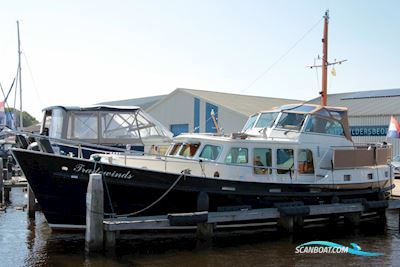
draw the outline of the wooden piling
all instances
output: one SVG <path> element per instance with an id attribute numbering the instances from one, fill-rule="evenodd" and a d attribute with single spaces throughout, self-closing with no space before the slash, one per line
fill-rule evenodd
<path id="1" fill-rule="evenodd" d="M 204 242 L 208 242 L 212 241 L 214 226 L 214 224 L 213 224 L 205 222 L 201 223 L 198 223 L 197 226 L 196 236 L 198 241 Z"/>
<path id="2" fill-rule="evenodd" d="M 33 219 L 35 218 L 35 209 L 36 211 L 35 204 L 35 197 L 31 187 L 28 184 L 27 188 L 28 204 L 27 208 L 28 208 L 27 214 L 29 219 L 30 218 Z"/>
<path id="3" fill-rule="evenodd" d="M 13 162 L 12 164 L 13 159 L 12 156 L 8 156 L 7 161 L 7 175 L 6 179 L 9 180 L 12 178 L 13 166 Z"/>
<path id="4" fill-rule="evenodd" d="M 103 229 L 104 207 L 104 202 L 102 177 L 101 174 L 90 174 L 86 197 L 86 225 L 85 244 L 85 248 L 86 252 L 97 252 L 103 250 Z"/>
<path id="5" fill-rule="evenodd" d="M 355 227 L 359 226 L 361 218 L 361 212 L 354 212 L 350 213 L 344 214 L 344 218 L 345 222 L 346 223 L 352 226 L 356 226 Z"/>
<path id="6" fill-rule="evenodd" d="M 0 208 L 4 202 L 3 196 L 4 186 L 4 181 L 3 183 L 4 177 L 3 166 L 3 162 L 0 158 L 0 171 L 1 169 L 0 174 Z"/>
<path id="7" fill-rule="evenodd" d="M 116 243 L 116 232 L 114 231 L 106 231 L 105 234 L 105 247 L 106 251 L 111 252 L 109 251 L 114 251 Z"/>
<path id="8" fill-rule="evenodd" d="M 281 230 L 283 230 L 289 233 L 293 233 L 294 227 L 294 217 L 292 216 L 280 216 L 278 219 L 278 228 Z"/>
<path id="9" fill-rule="evenodd" d="M 4 205 L 10 202 L 10 194 L 11 188 L 9 187 L 5 187 L 3 186 L 4 189 L 3 194 L 3 203 Z"/>

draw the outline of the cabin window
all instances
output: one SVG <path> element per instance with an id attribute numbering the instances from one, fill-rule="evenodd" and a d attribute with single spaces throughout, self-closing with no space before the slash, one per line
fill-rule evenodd
<path id="1" fill-rule="evenodd" d="M 211 160 L 216 160 L 218 157 L 222 149 L 220 146 L 210 145 L 205 145 L 199 157 L 200 159 Z"/>
<path id="2" fill-rule="evenodd" d="M 234 164 L 243 164 L 248 163 L 248 149 L 246 148 L 234 148 L 236 147 L 232 148 L 231 149 L 227 156 L 226 155 L 225 163 Z"/>
<path id="3" fill-rule="evenodd" d="M 182 150 L 181 148 L 179 155 L 181 156 L 188 157 L 193 157 L 196 153 L 200 145 L 200 143 L 191 143 L 193 144 L 188 143 L 187 144 L 183 144 Z"/>
<path id="4" fill-rule="evenodd" d="M 171 156 L 177 154 L 177 153 L 179 150 L 182 144 L 183 143 L 175 143 L 177 144 L 173 144 L 173 146 L 168 154 L 169 155 Z"/>
<path id="5" fill-rule="evenodd" d="M 310 118 L 305 128 L 305 132 L 310 132 L 326 134 L 343 136 L 344 135 L 344 131 L 342 126 L 340 122 L 323 118 L 315 116 L 310 116 Z"/>
<path id="6" fill-rule="evenodd" d="M 313 158 L 312 151 L 308 149 L 300 149 L 298 152 L 298 172 L 302 174 L 313 174 L 314 172 Z"/>
<path id="7" fill-rule="evenodd" d="M 277 172 L 278 174 L 282 174 L 289 173 L 289 170 L 292 170 L 294 165 L 294 158 L 293 149 L 277 149 Z"/>
<path id="8" fill-rule="evenodd" d="M 256 125 L 256 128 L 264 128 L 271 127 L 275 121 L 279 113 L 277 112 L 271 112 L 267 113 L 262 113 L 259 118 Z"/>
<path id="9" fill-rule="evenodd" d="M 269 168 L 264 168 L 267 167 L 271 167 L 272 165 L 272 153 L 271 149 L 265 148 L 254 148 L 254 154 L 253 152 L 254 160 L 254 169 L 253 169 L 255 174 L 264 174 L 271 173 L 271 169 Z"/>
<path id="10" fill-rule="evenodd" d="M 289 129 L 298 130 L 302 127 L 305 118 L 305 114 L 283 112 L 276 127 L 279 128 Z"/>
<path id="11" fill-rule="evenodd" d="M 101 113 L 100 117 L 102 132 L 102 138 L 109 139 L 126 139 L 139 138 L 139 134 L 137 130 L 135 115 L 134 113 L 128 114 L 130 113 L 113 113 Z"/>
<path id="12" fill-rule="evenodd" d="M 252 116 L 251 116 L 246 123 L 242 131 L 245 132 L 247 130 L 252 128 L 256 121 L 259 114 L 257 114 Z"/>
<path id="13" fill-rule="evenodd" d="M 72 113 L 69 118 L 67 138 L 70 139 L 98 139 L 98 120 L 97 113 Z"/>
<path id="14" fill-rule="evenodd" d="M 59 138 L 63 138 L 63 126 L 64 118 L 66 113 L 64 110 L 60 109 L 55 109 L 50 112 L 50 114 L 46 114 L 45 123 L 44 129 L 45 128 L 47 128 L 49 132 L 48 133 L 49 137 Z"/>

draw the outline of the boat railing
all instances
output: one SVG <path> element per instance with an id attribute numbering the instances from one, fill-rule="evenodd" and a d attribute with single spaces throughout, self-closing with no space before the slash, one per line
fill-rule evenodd
<path id="1" fill-rule="evenodd" d="M 67 156 L 83 158 L 83 150 L 91 151 L 91 154 L 95 153 L 108 154 L 119 153 L 121 154 L 136 155 L 139 153 L 143 153 L 143 151 L 139 151 L 127 149 L 111 146 L 102 145 L 98 144 L 88 143 L 78 141 L 63 139 L 56 138 L 43 135 L 26 132 L 18 131 L 11 131 L 17 138 L 17 143 L 23 141 L 21 142 L 25 144 L 19 145 L 23 148 L 33 143 L 33 142 L 37 142 L 39 148 L 42 152 L 51 153 L 57 152 L 57 146 L 61 145 L 67 147 L 73 148 L 77 150 L 77 155 L 67 154 Z"/>
<path id="2" fill-rule="evenodd" d="M 179 157 L 162 154 L 146 153 L 142 151 L 138 151 L 89 143 L 78 142 L 73 140 L 67 140 L 36 134 L 14 131 L 15 135 L 23 135 L 34 139 L 39 142 L 50 143 L 50 147 L 53 148 L 60 144 L 77 149 L 77 155 L 66 155 L 73 157 L 83 158 L 83 150 L 87 150 L 95 154 L 112 154 L 124 157 L 124 164 L 126 165 L 128 157 L 141 155 L 146 156 L 152 156 L 155 158 L 147 157 L 135 157 L 136 160 L 153 160 L 157 161 L 163 159 L 165 166 L 169 163 L 178 162 L 195 162 L 204 165 L 223 165 L 248 168 L 253 168 L 252 172 L 253 176 L 262 175 L 271 176 L 283 174 L 287 174 L 292 180 L 296 180 L 302 174 L 298 168 L 293 167 L 262 166 L 246 164 L 234 164 L 221 162 L 193 159 L 185 157 Z M 335 146 L 327 150 L 315 167 L 314 173 L 308 175 L 314 175 L 315 181 L 329 173 L 323 175 L 319 174 L 317 169 L 331 171 L 335 169 L 342 169 L 382 165 L 387 164 L 391 157 L 391 145 L 385 144 L 358 144 L 354 146 Z M 43 151 L 43 144 L 41 148 L 43 152 L 49 153 L 49 151 Z"/>
<path id="3" fill-rule="evenodd" d="M 315 181 L 319 178 L 333 177 L 335 170 L 341 170 L 373 167 L 375 168 L 380 165 L 389 165 L 392 155 L 392 145 L 384 143 L 365 143 L 363 144 L 354 144 L 354 146 L 333 146 L 326 150 L 325 152 L 317 163 L 317 169 L 321 170 L 320 174 L 315 173 Z"/>

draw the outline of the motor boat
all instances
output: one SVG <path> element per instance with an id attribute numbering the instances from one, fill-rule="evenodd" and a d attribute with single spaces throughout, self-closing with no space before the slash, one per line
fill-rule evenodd
<path id="1" fill-rule="evenodd" d="M 118 151 L 128 149 L 140 154 L 158 153 L 163 154 L 171 142 L 173 134 L 168 130 L 159 122 L 137 106 L 112 106 L 96 105 L 87 107 L 61 106 L 52 106 L 44 109 L 40 135 L 47 136 L 51 143 L 51 148 L 48 144 L 46 138 L 35 138 L 38 142 L 33 145 L 35 150 L 54 150 L 58 153 L 66 155 L 81 156 L 88 159 L 98 148 L 102 151 L 106 150 L 113 151 Z M 17 139 L 21 147 L 25 148 L 29 145 L 29 141 L 25 141 L 20 135 Z"/>
<path id="2" fill-rule="evenodd" d="M 349 133 L 347 109 L 343 108 L 306 104 L 282 106 L 273 110 L 261 112 L 250 116 L 242 131 L 228 136 L 220 135 L 188 133 L 175 137 L 165 155 L 133 155 L 130 151 L 95 153 L 89 159 L 53 152 L 13 148 L 12 152 L 26 177 L 35 195 L 50 226 L 54 228 L 85 228 L 86 204 L 85 199 L 89 175 L 93 173 L 102 173 L 105 189 L 105 213 L 111 216 L 122 214 L 155 215 L 196 211 L 199 197 L 205 195 L 208 203 L 207 207 L 208 211 L 216 211 L 224 207 L 246 207 L 250 209 L 270 207 L 276 202 L 289 201 L 300 201 L 313 204 L 337 202 L 347 198 L 381 199 L 387 197 L 392 187 L 392 174 L 390 165 L 391 153 L 391 145 L 385 143 L 373 144 L 354 144 Z"/>

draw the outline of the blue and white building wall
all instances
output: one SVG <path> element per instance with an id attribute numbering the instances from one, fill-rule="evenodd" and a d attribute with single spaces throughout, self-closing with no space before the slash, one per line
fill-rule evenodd
<path id="1" fill-rule="evenodd" d="M 220 127 L 222 127 L 224 132 L 228 133 L 240 131 L 247 119 L 247 115 L 239 113 L 211 101 L 192 94 L 187 91 L 178 89 L 152 106 L 146 109 L 147 112 L 158 120 L 176 135 L 186 132 L 196 132 L 201 133 L 208 132 L 208 133 L 217 132 L 211 116 L 211 110 L 213 110 Z"/>
<path id="2" fill-rule="evenodd" d="M 393 156 L 400 155 L 400 139 L 387 138 L 386 135 L 388 128 L 390 120 L 391 115 L 379 115 L 357 116 L 353 116 L 349 115 L 349 125 L 353 140 L 356 143 L 369 143 L 386 142 L 392 144 L 392 150 Z M 393 114 L 398 121 L 400 121 L 400 114 Z"/>

